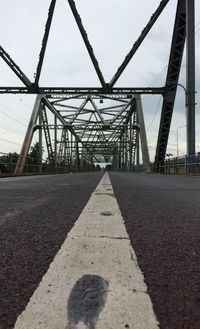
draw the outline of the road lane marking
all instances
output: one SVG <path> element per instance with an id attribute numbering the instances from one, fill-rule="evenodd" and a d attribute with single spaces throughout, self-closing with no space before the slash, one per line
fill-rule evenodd
<path id="1" fill-rule="evenodd" d="M 118 204 L 113 192 L 109 177 L 106 173 L 97 187 L 60 249 L 30 300 L 26 308 L 18 318 L 14 329 L 85 329 L 122 329 L 126 328 L 147 329 L 155 329 L 159 327 L 152 305 L 143 276 L 138 266 L 136 256 L 130 242 Z"/>
<path id="2" fill-rule="evenodd" d="M 27 179 L 37 179 L 53 177 L 58 177 L 58 174 L 54 174 L 40 175 L 35 174 L 37 175 L 18 176 L 8 177 L 0 177 L 0 182 L 11 181 L 11 182 L 16 181 L 23 181 Z M 67 173 L 65 174 L 59 174 L 59 178 L 61 176 L 65 176 L 69 174 Z"/>

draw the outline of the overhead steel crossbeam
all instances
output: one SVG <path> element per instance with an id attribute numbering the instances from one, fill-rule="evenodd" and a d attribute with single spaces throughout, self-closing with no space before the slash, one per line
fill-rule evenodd
<path id="1" fill-rule="evenodd" d="M 37 87 L 32 85 L 31 88 L 19 87 L 0 87 L 0 94 L 34 94 L 53 95 L 51 96 L 57 95 L 68 95 L 69 97 L 81 94 L 82 96 L 87 95 L 100 95 L 103 97 L 108 95 L 121 98 L 128 96 L 126 95 L 141 94 L 157 94 L 159 95 L 165 92 L 165 87 L 139 87 L 135 88 L 129 87 L 123 87 L 108 89 L 110 88 L 90 88 L 78 87 L 74 88 L 70 87 Z"/>
<path id="2" fill-rule="evenodd" d="M 170 57 L 169 61 L 165 87 L 166 91 L 164 97 L 159 130 L 155 160 L 155 169 L 158 169 L 160 162 L 164 161 L 166 153 L 167 146 L 169 134 L 175 100 L 177 87 L 181 66 L 184 48 L 185 43 L 186 31 L 186 8 L 185 1 L 179 0 L 178 2 L 175 23 L 172 42 L 171 49 Z"/>

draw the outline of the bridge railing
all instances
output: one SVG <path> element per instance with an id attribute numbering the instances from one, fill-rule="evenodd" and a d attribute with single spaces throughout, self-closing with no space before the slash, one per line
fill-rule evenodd
<path id="1" fill-rule="evenodd" d="M 45 159 L 41 162 L 38 158 L 29 157 L 29 155 L 25 160 L 25 165 L 23 173 L 23 175 L 45 174 L 56 173 L 78 172 L 95 170 L 95 168 L 92 164 L 85 162 L 80 165 L 81 164 L 72 163 L 58 162 L 54 162 L 52 163 Z M 15 175 L 15 170 L 16 164 L 18 160 L 19 155 L 17 154 L 13 155 L 12 153 L 6 153 L 0 152 L 0 177 L 12 176 Z"/>
<path id="2" fill-rule="evenodd" d="M 194 155 L 190 156 L 183 156 L 172 158 L 165 159 L 165 161 L 159 163 L 156 169 L 156 172 L 170 174 L 200 174 L 200 152 Z"/>

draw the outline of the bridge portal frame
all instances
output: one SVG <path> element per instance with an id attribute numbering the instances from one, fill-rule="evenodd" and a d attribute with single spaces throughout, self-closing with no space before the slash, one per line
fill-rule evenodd
<path id="1" fill-rule="evenodd" d="M 126 95 L 132 96 L 136 94 L 161 94 L 163 97 L 163 103 L 155 157 L 155 170 L 157 170 L 158 164 L 164 161 L 166 152 L 175 100 L 185 42 L 185 37 L 187 34 L 187 87 L 186 91 L 187 101 L 187 150 L 188 156 L 195 152 L 195 51 L 194 28 L 194 15 L 195 9 L 194 4 L 194 0 L 177 0 L 177 8 L 168 67 L 166 82 L 164 87 L 156 88 L 131 88 L 115 88 L 116 83 L 150 31 L 170 0 L 162 0 L 146 25 L 140 35 L 112 78 L 109 83 L 106 82 L 97 60 L 78 11 L 74 0 L 67 0 L 82 37 L 101 85 L 101 88 L 71 88 L 65 87 L 61 88 L 51 87 L 40 87 L 39 82 L 50 31 L 56 3 L 56 0 L 51 0 L 40 52 L 34 82 L 31 81 L 10 56 L 2 46 L 0 46 L 0 56 L 15 74 L 23 83 L 25 87 L 5 86 L 0 88 L 0 93 L 26 94 L 51 95 L 59 94 L 72 95 L 76 95 L 80 94 L 85 95 L 110 95 L 110 97 L 126 97 Z"/>

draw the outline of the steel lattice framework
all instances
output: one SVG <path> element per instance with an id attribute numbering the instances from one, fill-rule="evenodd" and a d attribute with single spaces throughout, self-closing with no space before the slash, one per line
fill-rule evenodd
<path id="1" fill-rule="evenodd" d="M 0 93 L 29 94 L 38 94 L 30 122 L 15 173 L 23 172 L 24 162 L 28 152 L 34 132 L 39 129 L 40 146 L 42 147 L 42 131 L 44 132 L 49 160 L 59 165 L 62 161 L 71 161 L 75 157 L 77 166 L 86 161 L 91 163 L 95 160 L 112 161 L 116 168 L 127 168 L 132 169 L 138 156 L 139 140 L 140 135 L 144 163 L 149 164 L 149 158 L 140 95 L 145 94 L 159 94 L 163 96 L 163 104 L 155 160 L 155 170 L 165 157 L 171 122 L 185 43 L 186 31 L 190 48 L 194 48 L 192 28 L 194 24 L 194 0 L 178 0 L 167 75 L 165 85 L 159 88 L 149 87 L 134 88 L 133 86 L 125 88 L 115 87 L 116 83 L 161 14 L 170 0 L 161 0 L 157 9 L 152 15 L 149 21 L 110 81 L 106 82 L 77 9 L 75 1 L 67 0 L 99 80 L 101 87 L 90 87 L 86 88 L 74 87 L 40 87 L 39 82 L 55 8 L 56 0 L 51 0 L 34 81 L 30 80 L 4 49 L 0 45 L 0 56 L 23 83 L 24 87 L 8 86 L 0 86 Z M 194 70 L 194 53 L 188 49 L 188 63 L 191 63 L 188 69 L 188 81 L 187 89 L 188 101 L 188 114 L 194 112 L 195 97 Z M 53 114 L 55 118 L 54 125 L 48 123 L 48 112 Z M 54 129 L 55 142 L 53 146 L 50 130 Z M 57 134 L 58 129 L 62 129 L 59 142 Z M 194 131 L 194 115 L 192 115 L 193 129 Z M 193 69 L 192 78 L 189 77 Z"/>

